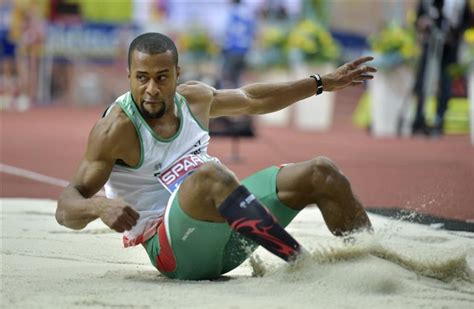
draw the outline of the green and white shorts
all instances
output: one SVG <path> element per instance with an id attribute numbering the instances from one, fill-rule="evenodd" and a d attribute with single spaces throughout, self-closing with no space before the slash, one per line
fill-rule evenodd
<path id="1" fill-rule="evenodd" d="M 179 188 L 171 197 L 162 222 L 158 225 L 157 233 L 144 244 L 149 257 L 152 263 L 161 273 L 170 278 L 193 280 L 214 279 L 242 264 L 258 246 L 255 242 L 247 239 L 231 229 L 227 223 L 218 223 L 195 220 L 184 213 L 179 204 Z M 280 167 L 273 166 L 256 173 L 243 180 L 242 184 L 262 202 L 276 218 L 282 226 L 286 227 L 299 212 L 286 206 L 278 199 L 276 189 L 276 178 Z"/>

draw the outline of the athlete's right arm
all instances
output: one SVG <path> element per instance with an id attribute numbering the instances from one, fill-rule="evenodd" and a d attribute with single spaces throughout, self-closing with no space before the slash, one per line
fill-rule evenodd
<path id="1" fill-rule="evenodd" d="M 111 174 L 112 168 L 115 162 L 119 158 L 118 154 L 123 145 L 124 135 L 121 128 L 117 128 L 117 124 L 111 124 L 111 121 L 102 118 L 94 127 L 90 133 L 86 152 L 69 186 L 63 191 L 58 200 L 56 215 L 56 219 L 58 223 L 72 229 L 82 229 L 89 223 L 95 219 L 99 218 L 108 226 L 115 231 L 120 232 L 131 229 L 136 223 L 139 216 L 137 212 L 132 207 L 122 200 L 118 199 L 108 199 L 104 197 L 93 197 L 103 186 Z"/>

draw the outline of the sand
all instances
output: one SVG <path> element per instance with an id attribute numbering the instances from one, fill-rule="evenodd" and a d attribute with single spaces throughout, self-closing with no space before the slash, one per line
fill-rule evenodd
<path id="1" fill-rule="evenodd" d="M 304 308 L 474 308 L 474 233 L 444 231 L 433 227 L 398 221 L 370 214 L 376 232 L 372 235 L 361 234 L 346 242 L 329 234 L 317 208 L 305 209 L 287 228 L 313 254 L 295 265 L 289 266 L 263 249 L 258 249 L 251 260 L 216 281 L 178 281 L 165 278 L 152 267 L 142 247 L 123 249 L 120 235 L 109 230 L 99 221 L 93 222 L 83 231 L 72 231 L 58 225 L 54 220 L 55 201 L 24 199 L 1 199 L 1 274 L 2 278 L 1 297 L 2 308 Z"/>

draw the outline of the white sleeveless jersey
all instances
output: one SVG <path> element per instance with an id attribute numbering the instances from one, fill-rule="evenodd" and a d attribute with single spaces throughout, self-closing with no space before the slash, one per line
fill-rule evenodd
<path id="1" fill-rule="evenodd" d="M 118 162 L 114 165 L 109 179 L 105 185 L 105 190 L 107 198 L 122 198 L 139 212 L 140 216 L 136 225 L 129 231 L 124 232 L 123 236 L 124 246 L 126 247 L 140 244 L 155 234 L 157 225 L 163 214 L 169 198 L 179 185 L 192 171 L 207 161 L 218 161 L 217 159 L 208 155 L 207 150 L 210 138 L 208 131 L 200 125 L 190 110 L 184 97 L 179 94 L 175 95 L 174 101 L 180 121 L 179 129 L 173 137 L 166 139 L 160 138 L 150 126 L 146 123 L 133 100 L 130 91 L 117 99 L 114 104 L 120 106 L 135 126 L 140 142 L 140 160 L 137 166 L 131 167 Z"/>

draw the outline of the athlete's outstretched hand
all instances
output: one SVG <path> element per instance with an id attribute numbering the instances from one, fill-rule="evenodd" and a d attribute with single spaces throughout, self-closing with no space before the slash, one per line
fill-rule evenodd
<path id="1" fill-rule="evenodd" d="M 364 64 L 369 61 L 373 60 L 373 57 L 368 56 L 359 58 L 351 62 L 345 64 L 336 69 L 336 71 L 321 76 L 324 91 L 333 91 L 345 88 L 349 86 L 354 86 L 362 84 L 366 80 L 373 79 L 372 73 L 378 72 L 375 68 Z"/>

